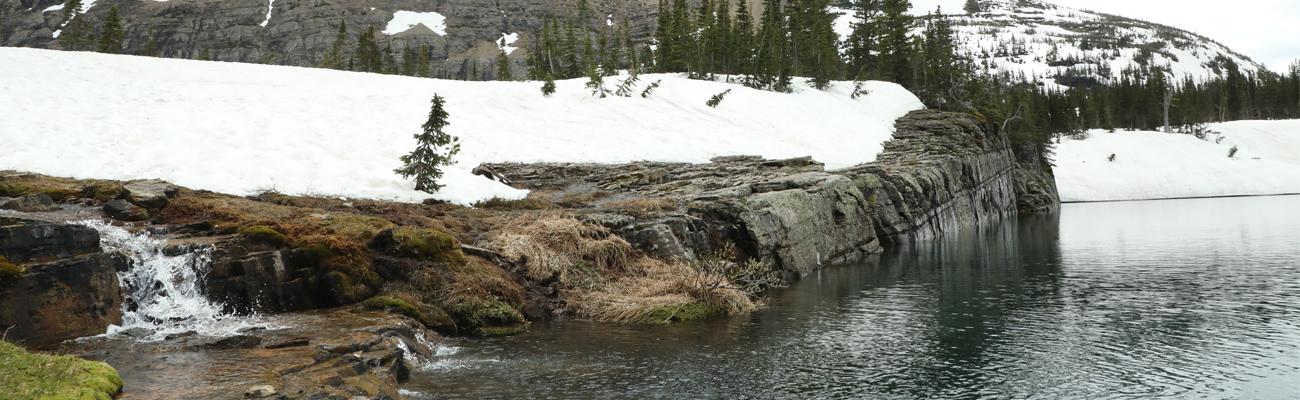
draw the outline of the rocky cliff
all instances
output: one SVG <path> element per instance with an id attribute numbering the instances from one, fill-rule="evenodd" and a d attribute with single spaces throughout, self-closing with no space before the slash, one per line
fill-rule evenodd
<path id="1" fill-rule="evenodd" d="M 4 331 L 7 339 L 35 346 L 46 345 L 73 338 L 103 333 L 110 324 L 120 324 L 122 320 L 122 296 L 116 274 L 128 264 L 124 257 L 101 251 L 98 233 L 88 227 L 5 217 L 0 217 L 0 265 L 0 287 L 0 331 Z"/>
<path id="2" fill-rule="evenodd" d="M 690 259 L 734 245 L 740 256 L 760 260 L 792 276 L 806 274 L 828 264 L 853 261 L 881 251 L 884 246 L 933 237 L 1017 215 L 1017 210 L 1045 210 L 1054 207 L 1054 186 L 1043 185 L 1040 178 L 1051 175 L 1036 166 L 1022 166 L 1003 135 L 984 131 L 975 119 L 963 114 L 924 110 L 911 113 L 897 121 L 897 132 L 875 162 L 841 170 L 825 171 L 823 165 L 810 159 L 766 160 L 756 157 L 723 157 L 710 164 L 638 163 L 619 165 L 571 164 L 493 164 L 483 168 L 520 186 L 567 198 L 583 195 L 605 196 L 584 218 L 611 228 L 647 253 L 664 258 Z M 1022 206 L 1022 199 L 1038 207 Z"/>
<path id="3" fill-rule="evenodd" d="M 197 58 L 206 53 L 214 60 L 301 66 L 317 66 L 336 38 L 341 21 L 348 27 L 347 51 L 351 52 L 357 37 L 368 27 L 375 27 L 381 48 L 389 47 L 399 61 L 407 48 L 431 47 L 433 66 L 432 76 L 448 78 L 473 79 L 495 79 L 496 42 L 506 33 L 520 33 L 520 41 L 513 45 L 523 49 L 548 16 L 569 16 L 575 3 L 561 0 L 513 1 L 442 0 L 434 2 L 407 0 L 222 0 L 99 0 L 87 9 L 86 16 L 92 23 L 101 23 L 113 5 L 117 7 L 124 23 L 124 53 L 141 55 L 152 40 L 158 56 L 173 58 Z M 55 35 L 64 23 L 63 0 L 0 0 L 0 45 L 62 49 Z M 652 27 L 647 18 L 653 18 L 655 2 L 636 0 L 590 1 L 594 15 L 608 16 L 617 23 L 627 19 L 634 37 L 645 37 Z M 382 33 L 398 11 L 440 13 L 445 19 L 445 30 L 421 25 Z M 523 50 L 510 53 L 515 77 L 525 74 Z M 607 19 L 592 18 L 593 30 Z"/>

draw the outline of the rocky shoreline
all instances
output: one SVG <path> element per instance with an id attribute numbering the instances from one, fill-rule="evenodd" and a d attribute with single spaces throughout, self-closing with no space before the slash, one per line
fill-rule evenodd
<path id="1" fill-rule="evenodd" d="M 122 359 L 127 392 L 224 396 L 166 384 L 147 355 L 131 361 L 135 349 L 151 354 L 198 354 L 256 371 L 201 383 L 227 394 L 270 385 L 249 396 L 400 398 L 397 389 L 414 360 L 431 350 L 421 339 L 427 330 L 450 336 L 501 335 L 525 331 L 531 321 L 572 317 L 625 322 L 668 322 L 746 312 L 768 282 L 743 286 L 754 278 L 734 271 L 774 273 L 789 281 L 828 265 L 857 261 L 907 242 L 941 236 L 1023 213 L 1050 210 L 1058 205 L 1049 165 L 1012 149 L 1005 136 L 985 130 L 974 116 L 919 110 L 897 121 L 897 132 L 876 162 L 830 172 L 809 158 L 774 160 L 742 156 L 717 158 L 710 165 L 642 162 L 616 165 L 580 164 L 492 164 L 479 167 L 480 174 L 534 191 L 526 200 L 484 202 L 477 207 L 298 197 L 271 193 L 242 197 L 186 189 L 158 181 L 125 182 L 77 180 L 11 172 L 0 173 L 0 208 L 9 209 L 0 222 L 0 253 L 15 270 L 0 279 L 0 325 L 11 327 L 8 339 L 35 348 L 58 348 L 95 359 Z M 67 342 L 63 340 L 103 333 L 109 324 L 118 324 L 135 288 L 121 287 L 114 274 L 134 267 L 119 254 L 101 251 L 94 229 L 58 222 L 107 217 L 114 223 L 167 241 L 165 253 L 206 252 L 201 292 L 231 314 L 261 313 L 307 324 L 220 337 L 181 335 L 142 345 L 113 336 Z M 172 367 L 182 377 L 212 375 L 206 366 Z M 300 330 L 311 325 L 352 326 L 348 329 Z M 289 340 L 293 346 L 271 346 Z"/>

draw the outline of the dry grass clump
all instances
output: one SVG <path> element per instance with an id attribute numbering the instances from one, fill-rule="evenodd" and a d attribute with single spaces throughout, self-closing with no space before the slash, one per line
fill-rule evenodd
<path id="1" fill-rule="evenodd" d="M 727 315 L 740 315 L 753 310 L 756 306 L 744 292 L 729 285 L 725 277 L 681 263 L 667 263 L 649 258 L 641 258 L 632 263 L 629 273 L 601 287 L 574 295 L 568 302 L 578 316 L 598 320 L 631 323 L 666 323 L 699 319 Z"/>
<path id="2" fill-rule="evenodd" d="M 77 197 L 92 198 L 102 201 L 107 201 L 119 196 L 123 190 L 121 184 L 116 182 L 99 180 L 81 180 L 10 171 L 0 171 L 0 197 L 20 197 L 33 194 L 44 193 L 48 195 L 56 202 L 61 202 L 67 199 Z"/>
<path id="3" fill-rule="evenodd" d="M 671 199 L 655 197 L 653 198 L 641 197 L 628 199 L 614 200 L 604 203 L 604 207 L 621 211 L 629 215 L 637 217 L 644 217 L 656 213 L 676 210 L 678 207 L 677 203 Z"/>
<path id="4" fill-rule="evenodd" d="M 472 206 L 479 208 L 508 211 L 529 210 L 541 210 L 554 208 L 554 204 L 542 198 L 532 195 L 522 199 L 508 200 L 497 197 L 477 202 Z"/>
<path id="5" fill-rule="evenodd" d="M 599 284 L 600 277 L 609 271 L 621 270 L 633 252 L 631 245 L 602 227 L 567 217 L 553 216 L 531 216 L 518 218 L 495 234 L 488 240 L 488 245 L 525 267 L 524 273 L 527 278 L 534 281 L 544 281 L 557 280 L 563 284 L 580 287 L 592 287 Z"/>

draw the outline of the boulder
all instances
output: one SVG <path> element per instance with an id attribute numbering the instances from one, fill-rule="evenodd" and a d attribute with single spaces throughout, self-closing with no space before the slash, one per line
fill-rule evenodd
<path id="1" fill-rule="evenodd" d="M 122 323 L 122 296 L 116 274 L 118 269 L 124 269 L 128 261 L 124 257 L 102 253 L 96 253 L 44 263 L 28 264 L 24 273 L 17 279 L 0 282 L 0 330 L 7 330 L 7 339 L 38 346 L 51 344 L 73 338 L 103 334 L 109 325 Z"/>
<path id="2" fill-rule="evenodd" d="M 149 211 L 123 199 L 116 199 L 105 203 L 103 210 L 106 215 L 115 220 L 131 222 L 142 221 L 148 220 L 150 216 Z"/>
<path id="3" fill-rule="evenodd" d="M 100 252 L 99 235 L 95 230 L 81 225 L 63 224 L 16 218 L 0 217 L 0 255 L 14 261 L 27 262 L 40 262 Z"/>
<path id="4" fill-rule="evenodd" d="M 59 209 L 53 200 L 48 194 L 42 193 L 38 193 L 0 202 L 0 209 L 4 209 L 25 212 L 32 212 L 51 211 Z"/>
<path id="5" fill-rule="evenodd" d="M 164 208 L 167 204 L 169 199 L 176 196 L 180 188 L 167 182 L 160 180 L 153 179 L 151 180 L 141 180 L 131 181 L 123 184 L 126 200 L 135 205 L 150 210 L 158 210 Z"/>

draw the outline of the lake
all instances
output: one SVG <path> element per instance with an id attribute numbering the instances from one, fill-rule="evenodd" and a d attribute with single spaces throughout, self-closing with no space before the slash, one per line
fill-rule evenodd
<path id="1" fill-rule="evenodd" d="M 1067 204 L 1056 214 L 1028 217 L 938 240 L 907 245 L 860 264 L 827 268 L 773 294 L 766 307 L 747 318 L 653 327 L 568 321 L 535 326 L 530 333 L 501 339 L 452 341 L 435 360 L 419 370 L 407 388 L 418 398 L 1217 398 L 1300 399 L 1300 196 L 1282 196 L 1108 203 Z"/>

